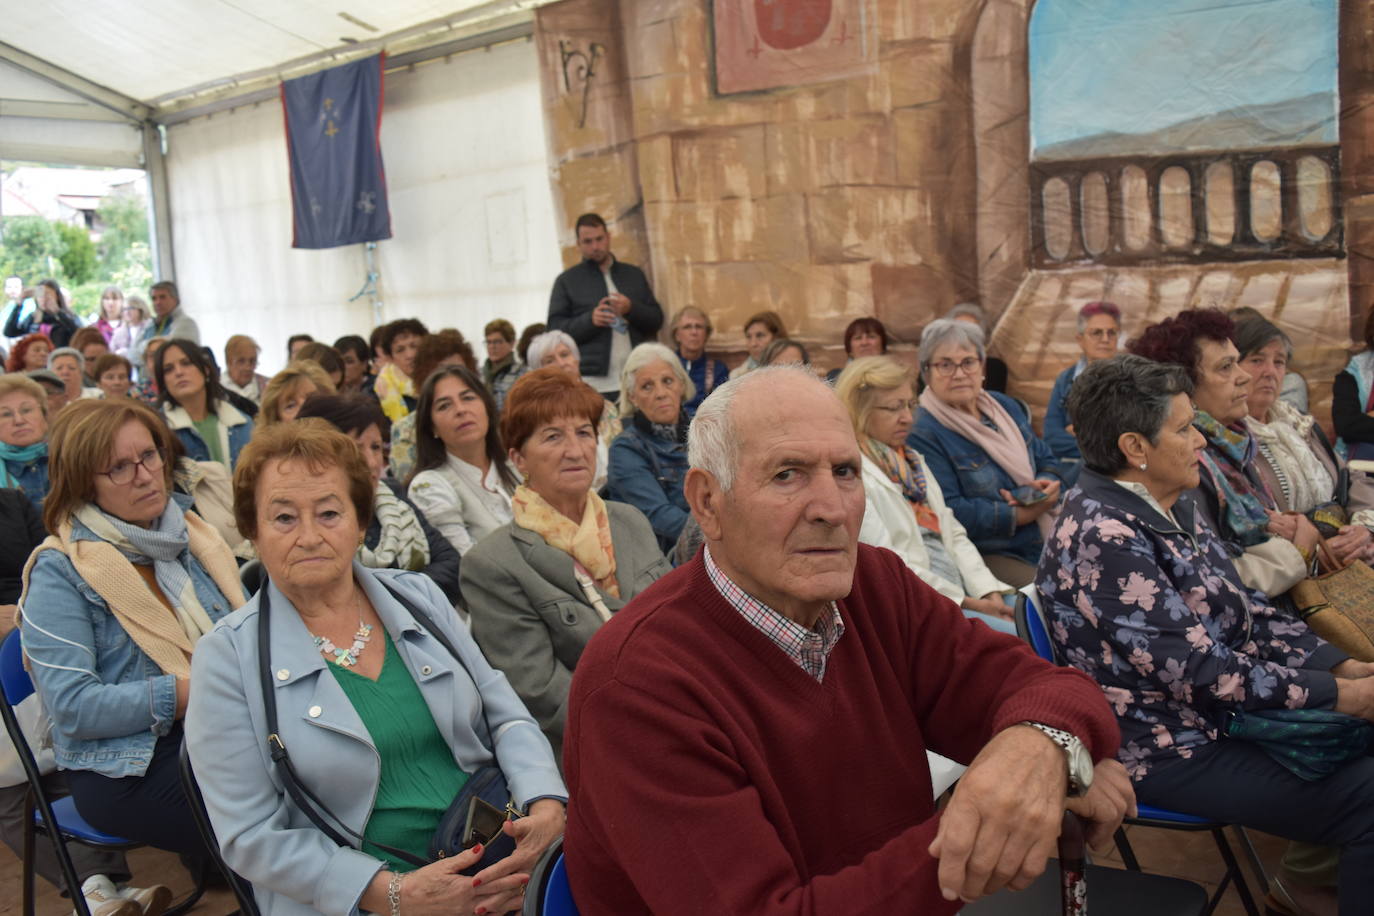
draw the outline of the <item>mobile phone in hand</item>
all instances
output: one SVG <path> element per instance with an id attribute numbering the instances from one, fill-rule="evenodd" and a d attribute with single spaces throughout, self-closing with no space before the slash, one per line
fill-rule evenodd
<path id="1" fill-rule="evenodd" d="M 1011 489 L 1010 493 L 1013 503 L 1020 506 L 1033 506 L 1049 498 L 1046 492 L 1032 485 L 1025 485 Z"/>

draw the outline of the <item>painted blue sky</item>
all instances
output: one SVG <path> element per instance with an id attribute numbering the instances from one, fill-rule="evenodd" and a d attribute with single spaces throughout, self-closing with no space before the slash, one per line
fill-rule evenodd
<path id="1" fill-rule="evenodd" d="M 1143 133 L 1193 118 L 1243 106 L 1272 103 L 1324 92 L 1337 96 L 1337 0 L 1040 0 L 1034 9 L 1030 26 L 1031 146 L 1035 149 L 1104 132 Z M 1336 143 L 1334 123 L 1329 140 Z"/>

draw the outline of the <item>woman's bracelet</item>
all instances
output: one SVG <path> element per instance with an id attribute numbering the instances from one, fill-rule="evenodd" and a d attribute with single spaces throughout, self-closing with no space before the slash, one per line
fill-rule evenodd
<path id="1" fill-rule="evenodd" d="M 401 888 L 405 875 L 398 872 L 393 872 L 388 885 L 387 896 L 390 907 L 390 916 L 400 916 L 401 908 Z"/>

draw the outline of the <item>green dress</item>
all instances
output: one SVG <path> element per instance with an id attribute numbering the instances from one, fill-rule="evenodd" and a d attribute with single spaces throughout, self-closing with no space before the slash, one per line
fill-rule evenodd
<path id="1" fill-rule="evenodd" d="M 426 859 L 430 840 L 440 819 L 469 777 L 457 764 L 434 721 L 424 698 L 384 627 L 385 655 L 382 670 L 376 682 L 332 663 L 327 665 L 362 721 L 380 757 L 380 780 L 373 809 L 365 828 L 363 851 L 386 862 L 392 870 L 407 871 L 416 867 L 386 853 L 375 845 L 381 843 Z"/>

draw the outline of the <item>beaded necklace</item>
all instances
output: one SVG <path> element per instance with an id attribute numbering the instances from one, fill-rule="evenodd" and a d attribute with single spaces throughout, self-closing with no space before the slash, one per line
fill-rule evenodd
<path id="1" fill-rule="evenodd" d="M 359 625 L 350 647 L 346 649 L 337 648 L 328 638 L 312 634 L 315 646 L 328 660 L 341 667 L 347 668 L 355 666 L 358 658 L 369 643 L 374 626 L 364 622 L 361 605 L 361 592 L 354 592 L 359 616 Z"/>

